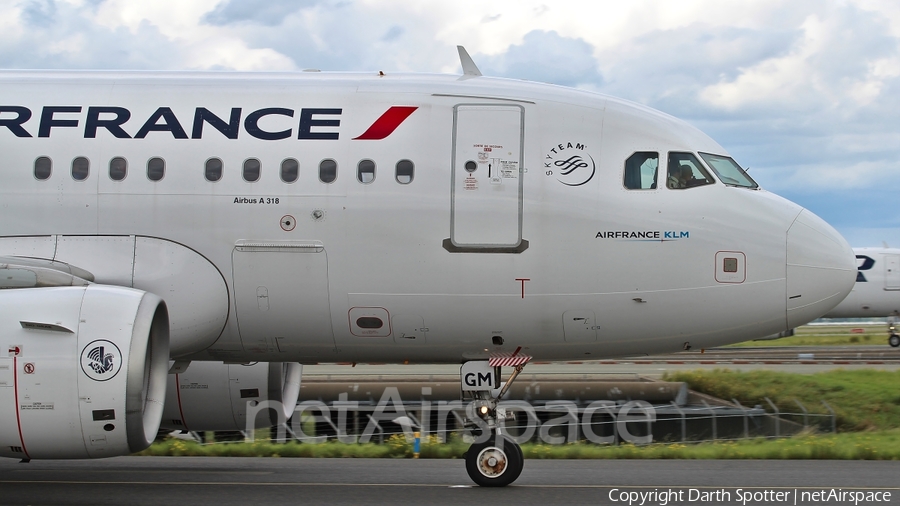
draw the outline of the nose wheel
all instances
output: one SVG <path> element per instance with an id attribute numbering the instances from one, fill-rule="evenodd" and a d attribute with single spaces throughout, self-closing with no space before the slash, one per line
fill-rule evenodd
<path id="1" fill-rule="evenodd" d="M 888 341 L 891 347 L 900 347 L 900 335 L 892 333 L 889 337 Z"/>
<path id="2" fill-rule="evenodd" d="M 481 443 L 475 443 L 471 445 L 465 456 L 467 472 L 470 478 L 479 486 L 492 487 L 502 487 L 508 485 L 517 479 L 524 467 L 524 459 L 520 446 L 507 436 L 495 433 L 488 441 Z"/>

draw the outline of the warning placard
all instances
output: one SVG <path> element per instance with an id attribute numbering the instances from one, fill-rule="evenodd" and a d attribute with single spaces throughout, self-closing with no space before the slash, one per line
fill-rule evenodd
<path id="1" fill-rule="evenodd" d="M 518 178 L 519 172 L 518 161 L 512 160 L 500 160 L 500 173 L 502 178 L 511 179 Z"/>
<path id="2" fill-rule="evenodd" d="M 54 404 L 52 403 L 33 402 L 31 403 L 20 404 L 20 410 L 54 410 Z"/>

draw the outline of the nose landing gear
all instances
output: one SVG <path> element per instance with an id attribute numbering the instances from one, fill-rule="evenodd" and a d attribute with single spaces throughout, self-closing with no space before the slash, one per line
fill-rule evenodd
<path id="1" fill-rule="evenodd" d="M 500 487 L 508 485 L 518 478 L 524 468 L 524 457 L 520 446 L 509 436 L 502 433 L 502 420 L 514 418 L 513 414 L 498 406 L 500 400 L 532 357 L 519 354 L 515 353 L 491 357 L 490 361 L 470 361 L 463 364 L 460 372 L 462 397 L 463 401 L 471 401 L 466 413 L 473 418 L 467 418 L 466 427 L 474 429 L 481 434 L 465 454 L 466 468 L 470 478 L 479 486 Z M 515 368 L 507 381 L 500 387 L 501 366 L 511 366 Z"/>
<path id="2" fill-rule="evenodd" d="M 888 342 L 891 347 L 900 347 L 900 335 L 897 334 L 897 315 L 891 315 L 888 319 L 888 323 L 889 337 Z"/>

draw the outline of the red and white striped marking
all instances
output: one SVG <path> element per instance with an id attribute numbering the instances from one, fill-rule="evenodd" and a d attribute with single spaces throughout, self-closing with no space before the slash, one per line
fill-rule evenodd
<path id="1" fill-rule="evenodd" d="M 510 366 L 514 367 L 528 363 L 533 357 L 526 355 L 520 355 L 519 353 L 522 347 L 518 347 L 514 352 L 508 353 L 492 353 L 489 359 L 489 365 L 492 367 L 497 367 Z"/>

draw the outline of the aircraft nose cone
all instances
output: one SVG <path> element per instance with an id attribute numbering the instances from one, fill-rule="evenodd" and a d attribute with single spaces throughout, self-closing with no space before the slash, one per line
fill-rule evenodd
<path id="1" fill-rule="evenodd" d="M 786 283 L 787 291 L 787 328 L 795 328 L 823 315 L 843 300 L 851 290 L 855 283 L 857 272 L 855 255 L 850 245 L 836 230 L 816 215 L 807 210 L 803 210 L 788 230 L 787 239 Z"/>

